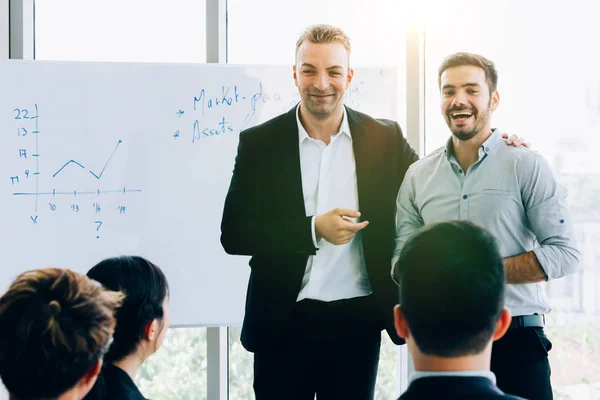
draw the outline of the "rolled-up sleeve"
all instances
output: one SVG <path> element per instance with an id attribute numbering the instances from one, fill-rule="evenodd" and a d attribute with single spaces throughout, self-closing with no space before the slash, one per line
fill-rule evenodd
<path id="1" fill-rule="evenodd" d="M 394 270 L 404 244 L 413 232 L 414 232 L 425 224 L 414 201 L 415 195 L 414 175 L 410 167 L 398 193 L 396 204 L 396 225 L 395 248 L 392 260 L 391 271 L 391 275 L 394 280 L 395 273 Z"/>
<path id="2" fill-rule="evenodd" d="M 542 157 L 538 155 L 533 160 L 529 168 L 524 169 L 525 173 L 522 188 L 522 196 L 528 220 L 539 244 L 533 251 L 546 275 L 548 280 L 560 278 L 573 273 L 577 270 L 580 255 L 577 244 L 577 236 L 573 219 L 569 210 L 567 202 L 567 191 L 556 180 L 547 161 Z"/>

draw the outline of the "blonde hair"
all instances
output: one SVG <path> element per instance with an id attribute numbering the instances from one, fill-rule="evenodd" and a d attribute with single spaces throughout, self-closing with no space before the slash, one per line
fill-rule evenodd
<path id="1" fill-rule="evenodd" d="M 28 271 L 18 276 L 0 300 L 0 376 L 9 392 L 16 398 L 40 398 L 57 397 L 75 385 L 106 352 L 111 342 L 116 323 L 114 315 L 124 296 L 121 292 L 106 291 L 100 284 L 71 270 L 50 268 L 41 270 Z"/>
<path id="2" fill-rule="evenodd" d="M 350 39 L 342 29 L 333 26 L 324 24 L 316 24 L 308 27 L 299 37 L 296 44 L 296 56 L 297 58 L 298 51 L 303 42 L 306 41 L 317 44 L 322 44 L 335 43 L 342 44 L 350 57 L 351 48 Z"/>

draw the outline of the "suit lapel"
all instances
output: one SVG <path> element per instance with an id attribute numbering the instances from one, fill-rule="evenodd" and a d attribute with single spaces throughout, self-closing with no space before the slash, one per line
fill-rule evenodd
<path id="1" fill-rule="evenodd" d="M 272 171 L 274 179 L 274 188 L 284 188 L 284 191 L 274 190 L 274 195 L 282 197 L 276 203 L 282 207 L 280 209 L 296 217 L 306 216 L 303 191 L 300 159 L 299 150 L 299 136 L 296 115 L 296 105 L 285 115 L 281 123 L 274 134 L 279 145 L 275 149 L 278 160 L 272 165 L 279 170 Z"/>
<path id="2" fill-rule="evenodd" d="M 366 137 L 367 133 L 361 118 L 359 114 L 346 106 L 346 110 L 353 143 L 353 148 L 355 157 L 359 206 L 361 213 L 364 217 L 365 209 L 369 207 L 368 198 L 368 193 L 367 176 L 369 175 L 368 166 L 369 142 Z"/>

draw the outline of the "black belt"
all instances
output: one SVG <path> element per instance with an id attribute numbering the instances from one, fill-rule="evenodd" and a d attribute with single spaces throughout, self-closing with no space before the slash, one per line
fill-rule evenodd
<path id="1" fill-rule="evenodd" d="M 519 328 L 534 327 L 544 327 L 545 323 L 545 317 L 542 313 L 542 315 L 534 314 L 536 315 L 516 316 L 512 318 L 508 331 Z"/>

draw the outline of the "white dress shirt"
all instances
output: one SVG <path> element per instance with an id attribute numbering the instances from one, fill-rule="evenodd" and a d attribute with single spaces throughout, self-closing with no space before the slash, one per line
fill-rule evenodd
<path id="1" fill-rule="evenodd" d="M 299 150 L 303 191 L 306 215 L 313 216 L 321 215 L 337 207 L 359 210 L 355 159 L 351 135 L 345 108 L 340 131 L 331 137 L 330 145 L 326 145 L 323 141 L 312 139 L 300 122 L 298 105 L 296 114 L 299 136 Z M 365 296 L 372 293 L 365 265 L 362 244 L 362 235 L 360 230 L 349 243 L 342 245 L 334 245 L 321 238 L 317 244 L 315 232 L 315 221 L 314 216 L 312 221 L 313 239 L 318 250 L 315 256 L 309 256 L 297 301 L 307 298 L 324 301 L 331 301 Z"/>

